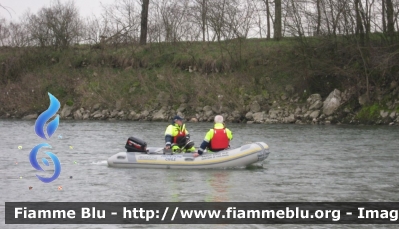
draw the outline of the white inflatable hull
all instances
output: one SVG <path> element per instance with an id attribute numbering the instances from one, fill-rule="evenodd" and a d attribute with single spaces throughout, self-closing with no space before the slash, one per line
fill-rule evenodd
<path id="1" fill-rule="evenodd" d="M 184 169 L 191 169 L 196 168 L 200 169 L 221 168 L 241 167 L 263 161 L 269 156 L 269 149 L 268 145 L 262 142 L 257 142 L 255 143 L 247 144 L 235 149 L 230 149 L 214 153 L 205 153 L 201 156 L 194 158 L 191 153 L 167 155 L 168 154 L 163 154 L 163 148 L 159 147 L 149 147 L 147 153 L 127 152 L 121 152 L 111 156 L 108 160 L 108 166 L 112 167 L 131 168 L 149 168 Z"/>

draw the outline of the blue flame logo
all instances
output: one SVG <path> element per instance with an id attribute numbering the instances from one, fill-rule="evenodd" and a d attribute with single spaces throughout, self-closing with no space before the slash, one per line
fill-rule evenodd
<path id="1" fill-rule="evenodd" d="M 61 170 L 61 165 L 59 160 L 57 156 L 54 154 L 50 152 L 46 152 L 46 153 L 52 160 L 54 164 L 54 173 L 52 177 L 48 178 L 42 177 L 38 175 L 36 175 L 41 182 L 49 183 L 56 179 L 57 179 L 60 174 Z M 42 167 L 41 167 L 36 159 L 39 149 L 43 147 L 47 147 L 51 148 L 51 145 L 50 145 L 46 143 L 41 143 L 33 148 L 30 153 L 29 157 L 31 165 L 37 170 L 42 171 L 44 171 Z M 42 161 L 46 166 L 49 166 L 49 161 L 45 158 L 43 158 Z"/>
<path id="2" fill-rule="evenodd" d="M 48 94 L 50 98 L 50 104 L 49 108 L 40 115 L 37 119 L 35 125 L 35 131 L 38 136 L 46 140 L 51 137 L 56 130 L 59 124 L 59 115 L 56 116 L 54 120 L 53 120 L 48 124 L 47 129 L 48 138 L 45 136 L 44 129 L 45 124 L 50 118 L 56 114 L 60 107 L 60 103 L 57 98 L 52 95 L 52 94 L 48 93 Z"/>
<path id="3" fill-rule="evenodd" d="M 53 94 L 48 93 L 50 99 L 50 103 L 49 108 L 40 115 L 37 119 L 35 125 L 35 131 L 38 136 L 46 140 L 50 138 L 54 133 L 58 127 L 59 123 L 59 114 L 51 121 L 49 123 L 46 130 L 48 136 L 47 138 L 44 132 L 44 127 L 47 121 L 49 120 L 56 114 L 60 107 L 60 103 L 57 98 L 52 95 Z M 57 179 L 60 174 L 61 170 L 61 165 L 59 160 L 57 156 L 51 152 L 44 152 L 49 156 L 53 162 L 54 166 L 54 172 L 52 176 L 48 178 L 37 175 L 38 179 L 45 183 L 49 183 Z M 39 164 L 36 158 L 39 150 L 43 147 L 51 148 L 51 145 L 45 143 L 41 143 L 33 148 L 30 153 L 29 158 L 31 164 L 35 169 L 40 171 L 44 171 L 42 167 Z M 46 158 L 42 158 L 43 165 L 49 166 L 50 164 Z"/>

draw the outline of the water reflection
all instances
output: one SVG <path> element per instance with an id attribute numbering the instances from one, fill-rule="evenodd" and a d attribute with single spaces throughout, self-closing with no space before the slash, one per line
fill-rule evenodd
<path id="1" fill-rule="evenodd" d="M 229 202 L 230 198 L 229 197 L 229 181 L 230 175 L 229 171 L 215 171 L 217 172 L 207 173 L 208 178 L 205 183 L 207 183 L 209 188 L 209 192 L 205 197 L 205 202 Z"/>
<path id="2" fill-rule="evenodd" d="M 164 201 L 169 202 L 188 202 L 192 201 L 201 202 L 226 202 L 230 201 L 230 186 L 229 184 L 231 175 L 229 170 L 217 171 L 213 171 L 199 170 L 195 171 L 179 170 L 166 170 L 162 190 L 164 190 Z"/>
<path id="3" fill-rule="evenodd" d="M 179 171 L 172 171 L 167 171 L 166 182 L 168 193 L 168 197 L 167 201 L 170 202 L 182 202 L 181 193 L 181 192 L 184 188 L 185 187 L 182 187 L 186 185 L 183 180 L 184 179 L 179 173 Z"/>

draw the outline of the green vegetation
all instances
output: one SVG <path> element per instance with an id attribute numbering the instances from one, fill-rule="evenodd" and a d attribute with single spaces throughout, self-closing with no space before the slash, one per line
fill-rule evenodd
<path id="1" fill-rule="evenodd" d="M 73 101 L 70 99 L 66 101 L 66 105 L 71 106 L 73 106 L 74 102 L 73 104 Z"/>
<path id="2" fill-rule="evenodd" d="M 0 112 L 15 112 L 23 114 L 43 111 L 47 92 L 54 94 L 63 103 L 71 106 L 88 108 L 99 102 L 110 109 L 115 108 L 116 101 L 122 101 L 121 108 L 138 112 L 148 108 L 159 108 L 166 105 L 176 108 L 184 101 L 189 105 L 188 113 L 194 113 L 197 107 L 208 105 L 222 105 L 227 109 L 242 110 L 255 99 L 262 98 L 262 107 L 269 105 L 283 95 L 296 96 L 304 103 L 310 94 L 319 93 L 325 98 L 335 87 L 343 91 L 347 88 L 356 87 L 357 94 L 365 94 L 367 83 L 375 88 L 383 88 L 391 81 L 399 77 L 392 72 L 398 68 L 399 61 L 394 61 L 398 55 L 386 55 L 395 51 L 396 46 L 388 50 L 381 46 L 372 47 L 375 53 L 364 47 L 364 53 L 360 52 L 347 37 L 328 40 L 321 37 L 312 37 L 303 42 L 303 38 L 285 38 L 278 42 L 264 39 L 235 39 L 222 42 L 200 42 L 156 43 L 141 47 L 134 44 L 111 46 L 106 46 L 101 48 L 82 45 L 63 50 L 56 50 L 49 48 L 17 48 L 1 47 L 0 58 L 1 67 L 0 84 L 1 88 L 0 103 L 4 104 Z M 358 116 L 359 121 L 373 119 L 378 115 L 379 107 L 373 106 L 363 107 Z M 374 64 L 371 60 L 379 58 L 389 65 Z M 369 64 L 365 65 L 361 55 L 367 52 Z M 292 91 L 285 90 L 287 85 L 291 85 Z M 380 36 L 375 36 L 376 44 Z M 368 72 L 368 79 L 363 75 Z"/>
<path id="3" fill-rule="evenodd" d="M 380 110 L 382 110 L 382 106 L 381 108 L 378 104 L 374 104 L 370 106 L 363 106 L 356 116 L 356 117 L 361 123 L 365 123 L 367 124 L 371 123 L 376 120 L 379 116 Z"/>

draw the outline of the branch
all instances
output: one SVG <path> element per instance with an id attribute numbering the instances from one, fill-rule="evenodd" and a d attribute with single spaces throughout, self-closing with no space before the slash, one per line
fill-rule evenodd
<path id="1" fill-rule="evenodd" d="M 12 16 L 10 12 L 7 8 L 8 8 L 13 11 L 14 11 L 15 14 L 15 12 L 16 11 L 12 10 L 12 8 L 8 7 L 6 7 L 0 4 L 0 8 L 2 8 L 6 10 L 9 14 L 12 19 Z"/>

